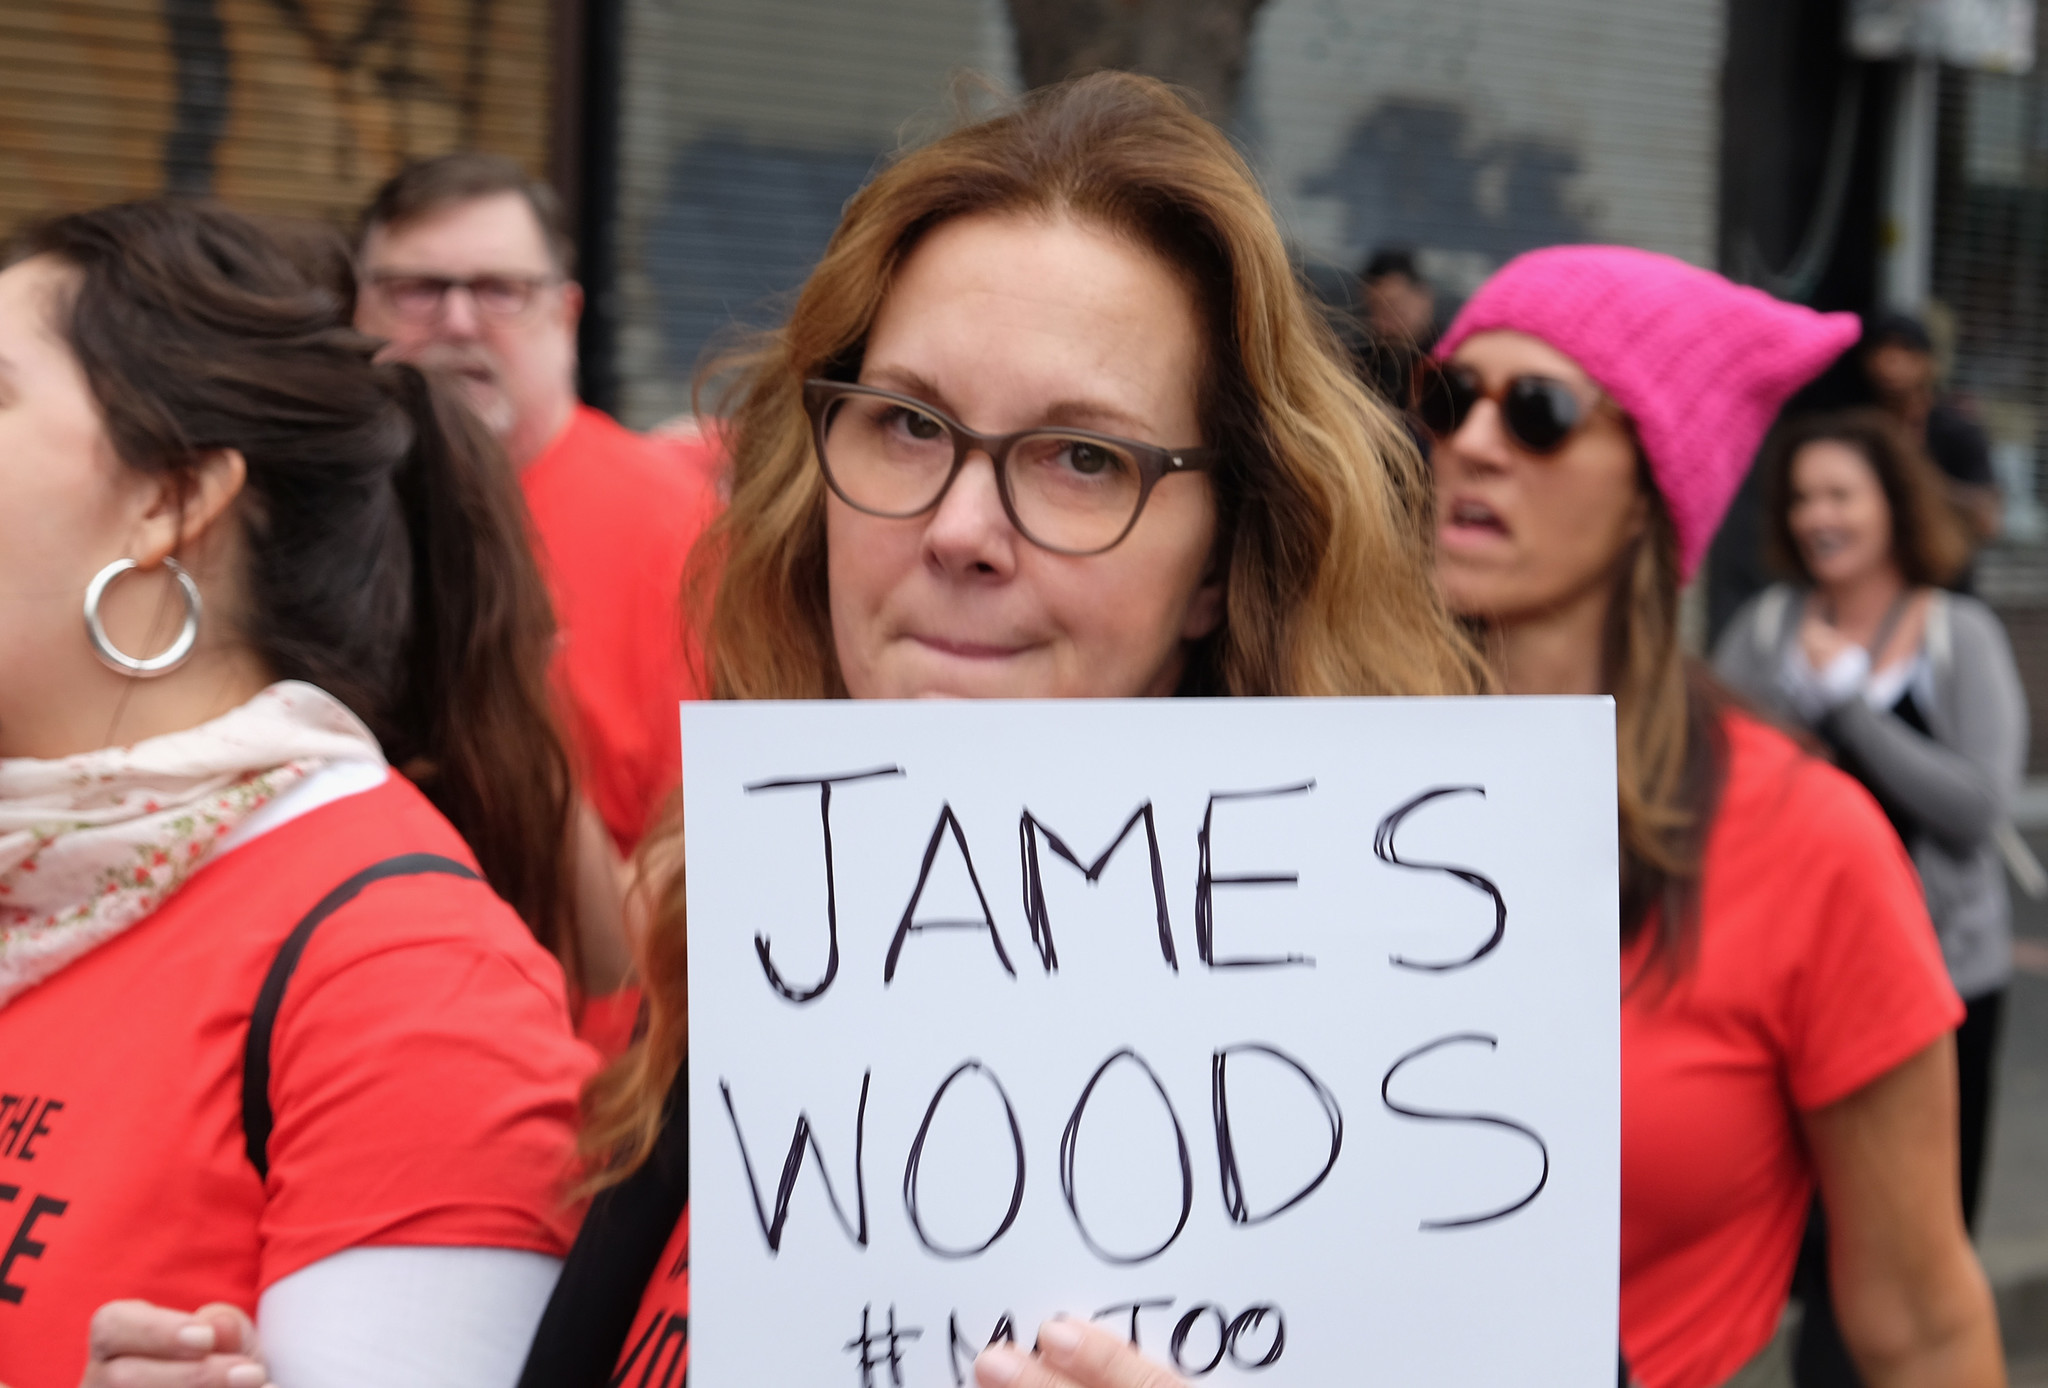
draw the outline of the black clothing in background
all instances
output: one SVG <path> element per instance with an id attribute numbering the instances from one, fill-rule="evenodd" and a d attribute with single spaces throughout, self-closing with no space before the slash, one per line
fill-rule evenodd
<path id="1" fill-rule="evenodd" d="M 1974 486 L 1995 487 L 1997 480 L 1991 462 L 1988 438 L 1982 429 L 1966 415 L 1945 402 L 1938 402 L 1930 409 L 1926 432 L 1926 447 L 1931 458 L 1949 478 L 1957 482 Z"/>

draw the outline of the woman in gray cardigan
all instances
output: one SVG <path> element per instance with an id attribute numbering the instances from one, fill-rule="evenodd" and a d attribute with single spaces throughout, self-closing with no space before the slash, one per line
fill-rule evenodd
<path id="1" fill-rule="evenodd" d="M 2028 712 L 2009 643 L 1999 620 L 1982 602 L 1938 587 L 1965 563 L 1968 543 L 1931 464 L 1885 415 L 1854 411 L 1806 420 L 1786 432 L 1767 463 L 1767 525 L 1777 559 L 1798 581 L 1769 588 L 1738 613 L 1714 653 L 1719 675 L 1765 709 L 1808 728 L 1869 788 L 1899 831 L 1918 869 L 1952 980 L 1968 1006 L 1958 1036 L 1962 1192 L 1966 1219 L 1974 1220 L 1984 1158 L 1992 1064 L 2000 1010 L 2011 972 L 2010 907 L 1997 841 L 2025 767 Z"/>

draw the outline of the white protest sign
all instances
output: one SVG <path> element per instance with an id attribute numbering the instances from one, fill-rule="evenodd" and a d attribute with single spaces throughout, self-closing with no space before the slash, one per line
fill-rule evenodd
<path id="1" fill-rule="evenodd" d="M 1049 1314 L 1098 1317 L 1192 1378 L 1258 1386 L 1611 1384 L 1616 1348 L 1619 1190 L 1617 864 L 1612 702 L 1601 699 L 1159 701 L 693 704 L 683 707 L 690 959 L 691 1377 L 700 1388 L 959 1388 L 978 1349 L 1011 1329 L 1022 1347 Z"/>

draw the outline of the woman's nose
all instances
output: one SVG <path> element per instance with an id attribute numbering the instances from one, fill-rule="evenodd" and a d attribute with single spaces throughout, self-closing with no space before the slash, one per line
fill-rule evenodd
<path id="1" fill-rule="evenodd" d="M 925 542 L 930 561 L 949 572 L 1006 575 L 1014 569 L 1018 545 L 1025 543 L 1010 521 L 1002 501 L 994 466 L 987 454 L 972 452 L 927 522 Z"/>
<path id="2" fill-rule="evenodd" d="M 1447 451 L 1460 462 L 1485 467 L 1501 467 L 1513 462 L 1516 450 L 1504 427 L 1498 406 L 1491 400 L 1481 399 L 1475 402 L 1456 430 L 1438 444 L 1438 452 Z"/>

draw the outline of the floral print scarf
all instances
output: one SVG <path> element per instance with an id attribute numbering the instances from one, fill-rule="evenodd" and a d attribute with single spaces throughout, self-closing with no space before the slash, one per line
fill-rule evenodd
<path id="1" fill-rule="evenodd" d="M 248 702 L 215 720 L 184 731 L 59 759 L 0 758 L 0 1006 L 149 915 L 203 865 L 234 827 L 324 766 L 338 761 L 384 761 L 370 731 L 342 703 L 310 683 L 274 683 Z"/>

